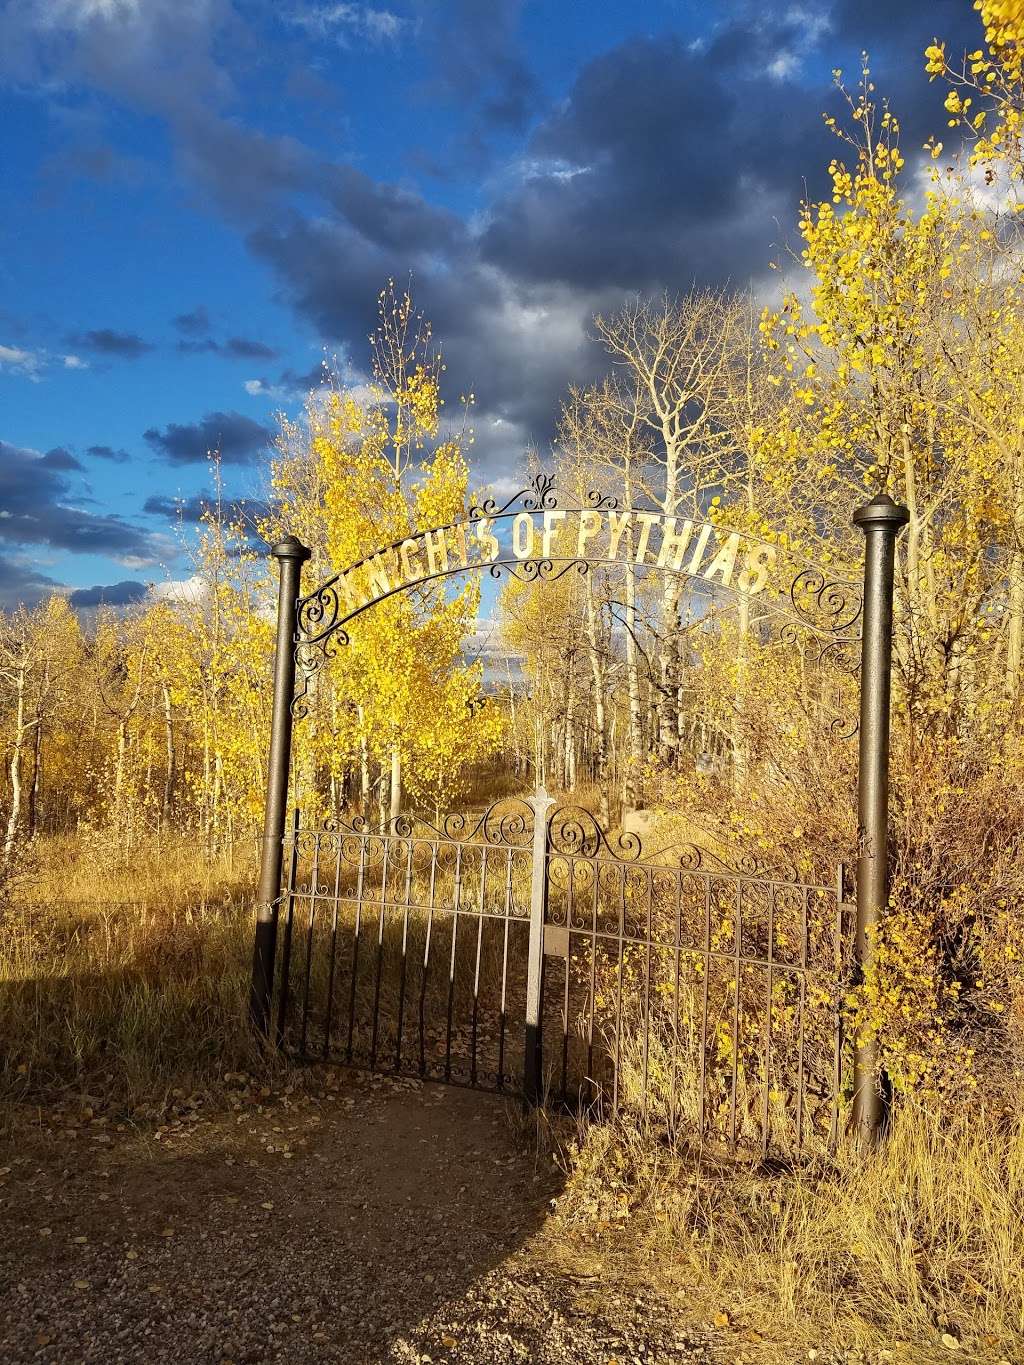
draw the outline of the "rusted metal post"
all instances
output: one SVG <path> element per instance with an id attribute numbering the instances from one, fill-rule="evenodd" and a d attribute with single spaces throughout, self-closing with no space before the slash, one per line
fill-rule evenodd
<path id="1" fill-rule="evenodd" d="M 250 998 L 250 1016 L 254 1029 L 263 1037 L 268 1037 L 271 1007 L 292 736 L 292 705 L 295 689 L 294 649 L 302 567 L 312 552 L 291 534 L 270 550 L 280 566 L 273 704 L 265 811 Z"/>
<path id="2" fill-rule="evenodd" d="M 524 1096 L 528 1105 L 539 1105 L 543 1099 L 543 1064 L 542 1031 L 544 957 L 544 929 L 546 916 L 548 876 L 547 865 L 549 817 L 554 801 L 540 785 L 529 803 L 534 811 L 534 826 L 525 1020 L 526 1047 L 524 1066 Z"/>
<path id="3" fill-rule="evenodd" d="M 866 533 L 865 553 L 859 741 L 856 966 L 858 981 L 872 961 L 875 930 L 888 904 L 888 868 L 890 715 L 895 545 L 900 531 L 910 519 L 908 510 L 882 492 L 854 512 L 852 521 Z M 888 1112 L 888 1084 L 880 1068 L 877 1043 L 874 1039 L 859 1044 L 855 1053 L 852 1121 L 857 1139 L 866 1145 L 875 1144 L 884 1129 Z"/>

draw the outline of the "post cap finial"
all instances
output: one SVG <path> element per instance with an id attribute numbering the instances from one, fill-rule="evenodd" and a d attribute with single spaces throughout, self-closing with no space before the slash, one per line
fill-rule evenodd
<path id="1" fill-rule="evenodd" d="M 282 560 L 296 560 L 301 563 L 305 562 L 311 558 L 311 550 L 302 543 L 296 536 L 289 534 L 271 548 L 271 554 L 276 558 Z"/>
<path id="2" fill-rule="evenodd" d="M 855 510 L 852 517 L 853 523 L 865 531 L 878 527 L 890 527 L 897 532 L 908 523 L 910 517 L 909 510 L 904 505 L 897 503 L 885 492 L 880 492 L 865 504 Z"/>

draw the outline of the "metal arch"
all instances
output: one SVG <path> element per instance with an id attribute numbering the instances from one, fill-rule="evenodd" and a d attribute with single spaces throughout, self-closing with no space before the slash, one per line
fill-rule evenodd
<path id="1" fill-rule="evenodd" d="M 665 516 L 655 507 L 622 506 L 615 497 L 592 489 L 581 497 L 563 501 L 551 475 L 541 473 L 500 506 L 492 498 L 470 507 L 468 517 L 396 539 L 323 581 L 313 592 L 297 599 L 294 659 L 301 681 L 292 706 L 297 719 L 308 713 L 307 695 L 310 681 L 336 651 L 350 642 L 347 624 L 378 603 L 440 579 L 485 572 L 497 580 L 505 574 L 522 582 L 554 582 L 574 568 L 582 576 L 596 568 L 613 567 L 621 561 L 590 555 L 512 557 L 507 554 L 472 564 L 459 563 L 403 582 L 345 612 L 338 584 L 377 558 L 397 551 L 414 536 L 438 535 L 469 526 L 508 520 L 520 514 L 557 510 L 568 512 L 604 511 L 637 516 Z M 686 569 L 644 562 L 633 567 L 699 583 L 707 596 L 726 595 L 737 601 L 760 600 L 765 615 L 784 619 L 778 635 L 781 643 L 790 643 L 803 633 L 817 639 L 820 659 L 830 655 L 843 665 L 842 650 L 861 641 L 862 587 L 856 580 L 829 576 L 822 567 L 789 552 L 789 558 L 800 565 L 787 590 L 777 598 L 746 593 Z M 737 535 L 746 542 L 778 552 L 781 547 L 751 533 L 723 525 L 713 525 L 719 536 Z M 855 661 L 845 671 L 857 672 Z"/>

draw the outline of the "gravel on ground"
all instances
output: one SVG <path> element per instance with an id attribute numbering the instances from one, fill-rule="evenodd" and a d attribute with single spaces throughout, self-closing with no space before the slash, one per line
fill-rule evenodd
<path id="1" fill-rule="evenodd" d="M 207 1116 L 184 1101 L 173 1121 L 140 1130 L 111 1124 L 80 1099 L 54 1116 L 41 1111 L 36 1126 L 19 1125 L 0 1166 L 3 1233 L 0 1248 L 0 1360 L 10 1362 L 251 1365 L 320 1362 L 493 1365 L 654 1365 L 721 1360 L 710 1325 L 689 1322 L 655 1286 L 622 1283 L 593 1257 L 555 1269 L 544 1245 L 561 1182 L 557 1167 L 521 1137 L 504 1100 L 466 1091 L 356 1076 L 313 1098 L 302 1086 L 276 1098 L 241 1090 L 231 1113 Z"/>

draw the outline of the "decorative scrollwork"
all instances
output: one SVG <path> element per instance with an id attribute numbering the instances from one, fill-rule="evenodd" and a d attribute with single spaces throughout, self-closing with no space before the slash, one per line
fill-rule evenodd
<path id="1" fill-rule="evenodd" d="M 295 645 L 293 654 L 298 682 L 291 706 L 292 715 L 295 720 L 306 719 L 310 710 L 310 693 L 314 678 L 328 660 L 336 655 L 338 650 L 349 644 L 349 634 L 341 627 L 335 629 L 333 634 L 323 635 L 314 640 L 301 640 Z"/>
<path id="2" fill-rule="evenodd" d="M 311 594 L 299 600 L 296 608 L 297 616 L 296 623 L 297 637 L 305 642 L 312 642 L 331 634 L 342 613 L 340 597 L 336 586 L 337 578 L 332 578 L 323 583 Z"/>
<path id="3" fill-rule="evenodd" d="M 581 576 L 587 575 L 590 571 L 591 566 L 588 561 L 574 559 L 563 562 L 550 559 L 531 559 L 522 561 L 496 560 L 487 567 L 491 577 L 498 580 L 505 574 L 523 583 L 546 582 L 555 582 L 565 574 L 574 570 Z"/>
<path id="4" fill-rule="evenodd" d="M 563 505 L 566 511 L 575 509 L 616 510 L 620 507 L 619 499 L 595 489 L 588 490 L 577 499 L 576 495 L 566 495 L 555 486 L 554 477 L 544 472 L 538 472 L 527 486 L 520 489 L 501 505 L 492 497 L 470 507 L 467 519 L 472 522 L 499 517 L 518 507 L 527 512 L 551 510 Z"/>
<path id="5" fill-rule="evenodd" d="M 794 883 L 799 881 L 799 873 L 793 865 L 784 861 L 772 859 L 762 859 L 746 851 L 738 851 L 729 857 L 691 843 L 665 846 L 650 856 L 650 861 L 670 858 L 672 863 L 685 871 L 703 875 L 735 877 L 746 879 Z"/>
<path id="6" fill-rule="evenodd" d="M 416 843 L 434 843 L 521 848 L 529 847 L 533 841 L 534 813 L 527 801 L 516 798 L 503 798 L 495 802 L 476 818 L 459 813 L 448 813 L 435 824 L 416 814 L 401 814 L 388 820 L 379 831 L 373 831 L 365 818 L 357 815 L 346 821 L 339 818 L 325 820 L 318 831 L 302 832 L 301 837 L 313 838 L 330 836 L 373 843 L 383 853 L 385 841 L 393 840 Z"/>
<path id="7" fill-rule="evenodd" d="M 552 509 L 557 506 L 557 496 L 554 490 L 554 480 L 552 476 L 539 471 L 531 482 L 530 490 L 523 499 L 524 510 L 531 511 L 537 510 Z"/>
<path id="8" fill-rule="evenodd" d="M 610 839 L 592 813 L 584 808 L 576 806 L 564 806 L 556 809 L 549 819 L 548 843 L 550 852 L 569 857 L 597 857 L 603 852 L 619 861 L 634 862 L 641 856 L 641 842 L 639 836 L 627 830 Z"/>
<path id="9" fill-rule="evenodd" d="M 830 579 L 823 571 L 813 568 L 800 569 L 791 584 L 789 596 L 798 620 L 805 622 L 815 631 L 839 637 L 849 635 L 861 618 L 863 607 L 861 587 L 854 581 L 840 579 Z"/>
<path id="10" fill-rule="evenodd" d="M 590 490 L 586 493 L 584 501 L 586 508 L 596 510 L 617 510 L 620 506 L 619 500 L 611 495 L 603 494 L 598 490 Z"/>

